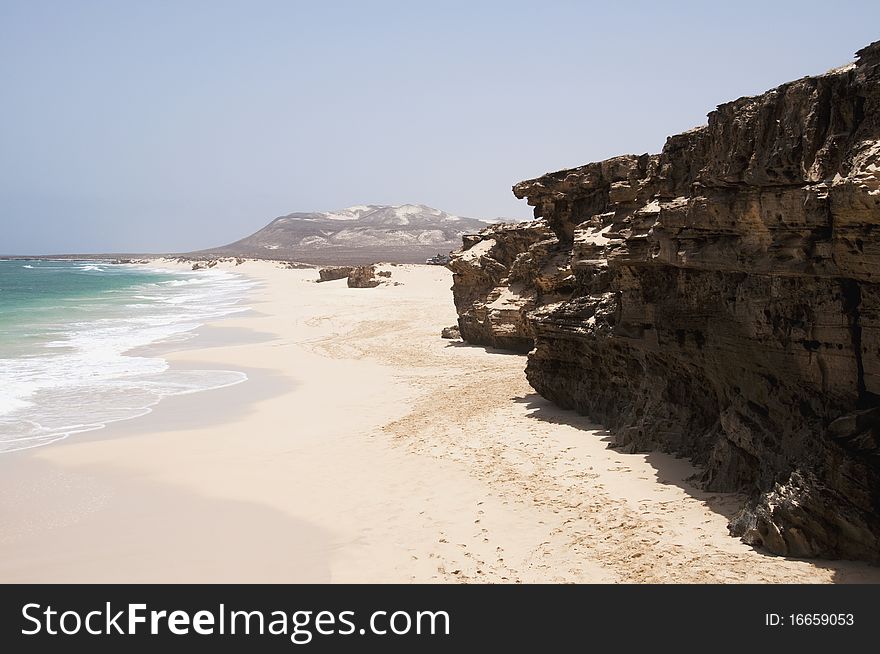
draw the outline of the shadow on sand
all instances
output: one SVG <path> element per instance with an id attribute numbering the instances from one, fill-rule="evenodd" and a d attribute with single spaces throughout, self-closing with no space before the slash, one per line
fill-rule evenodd
<path id="1" fill-rule="evenodd" d="M 448 341 L 446 348 L 465 348 L 482 350 L 489 354 L 522 357 L 527 353 L 504 349 L 500 349 L 489 346 L 478 345 L 458 340 Z"/>
<path id="2" fill-rule="evenodd" d="M 703 503 L 711 510 L 731 520 L 744 504 L 746 497 L 735 493 L 707 492 L 697 487 L 694 482 L 695 476 L 702 471 L 685 458 L 655 451 L 639 453 L 654 470 L 657 483 L 669 484 L 679 487 L 691 497 Z M 525 396 L 511 398 L 516 402 L 525 405 L 531 418 L 552 424 L 562 424 L 586 431 L 585 437 L 597 437 L 611 447 L 615 438 L 610 431 L 574 411 L 560 408 L 536 393 L 532 393 Z M 833 583 L 880 583 L 880 567 L 862 562 L 818 559 L 806 559 L 817 567 L 834 571 Z M 778 557 L 759 548 L 752 548 L 761 555 L 771 558 L 798 560 L 793 557 Z"/>

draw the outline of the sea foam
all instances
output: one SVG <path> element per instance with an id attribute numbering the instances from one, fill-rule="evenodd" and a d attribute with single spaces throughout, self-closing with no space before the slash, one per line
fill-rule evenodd
<path id="1" fill-rule="evenodd" d="M 237 384 L 248 379 L 243 372 L 228 370 L 175 370 L 160 356 L 143 352 L 147 345 L 189 339 L 207 322 L 248 310 L 240 301 L 256 283 L 242 276 L 225 271 L 172 272 L 131 266 L 134 284 L 66 301 L 49 314 L 56 316 L 53 322 L 35 308 L 27 315 L 40 316 L 41 324 L 26 326 L 41 336 L 31 348 L 0 359 L 0 453 L 46 445 L 79 433 L 100 429 L 110 423 L 143 416 L 164 397 L 202 391 Z M 48 267 L 60 274 L 117 274 L 121 266 L 80 265 L 67 267 Z M 166 276 L 174 278 L 137 283 L 137 272 L 149 273 L 149 278 Z"/>

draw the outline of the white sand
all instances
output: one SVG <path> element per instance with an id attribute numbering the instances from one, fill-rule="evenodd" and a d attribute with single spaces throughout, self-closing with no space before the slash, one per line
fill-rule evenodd
<path id="1" fill-rule="evenodd" d="M 166 355 L 176 366 L 246 370 L 251 378 L 239 386 L 163 400 L 150 415 L 46 447 L 0 457 L 0 581 L 59 582 L 69 581 L 488 582 L 787 582 L 880 581 L 880 569 L 856 563 L 798 561 L 764 555 L 727 536 L 726 522 L 737 498 L 701 493 L 682 481 L 694 472 L 685 462 L 663 455 L 625 455 L 606 448 L 606 436 L 578 415 L 555 408 L 532 392 L 522 373 L 526 359 L 440 340 L 440 328 L 455 323 L 450 273 L 439 266 L 386 267 L 402 285 L 350 290 L 343 281 L 315 284 L 315 270 L 288 270 L 271 263 L 248 263 L 234 269 L 264 281 L 249 304 L 256 310 L 210 328 L 190 348 Z"/>

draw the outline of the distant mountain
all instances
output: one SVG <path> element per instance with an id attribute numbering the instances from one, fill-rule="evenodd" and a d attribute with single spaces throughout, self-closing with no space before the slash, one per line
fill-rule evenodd
<path id="1" fill-rule="evenodd" d="M 294 213 L 277 218 L 262 229 L 245 238 L 225 246 L 203 251 L 198 254 L 296 260 L 311 263 L 349 263 L 353 264 L 387 261 L 405 263 L 423 263 L 427 257 L 460 248 L 462 234 L 475 232 L 486 227 L 488 223 L 480 220 L 452 215 L 440 210 L 422 205 L 405 204 L 396 206 L 380 205 L 361 205 L 330 212 Z"/>

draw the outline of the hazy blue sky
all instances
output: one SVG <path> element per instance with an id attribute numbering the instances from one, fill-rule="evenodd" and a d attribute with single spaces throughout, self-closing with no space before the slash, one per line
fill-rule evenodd
<path id="1" fill-rule="evenodd" d="M 667 136 L 700 124 L 717 104 L 848 62 L 855 50 L 880 37 L 880 2 L 669 2 L 491 2 L 175 1 L 0 1 L 0 253 L 187 250 L 230 242 L 263 226 L 270 218 L 294 211 L 334 209 L 354 204 L 415 202 L 474 217 L 529 217 L 531 208 L 513 198 L 509 187 L 521 179 L 627 152 L 659 151 Z"/>

